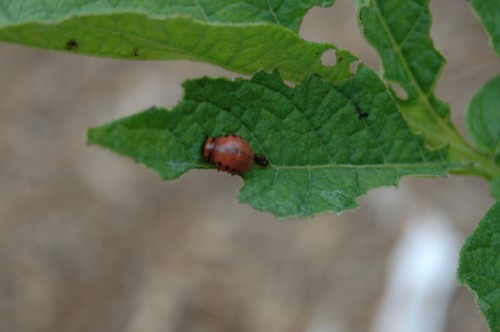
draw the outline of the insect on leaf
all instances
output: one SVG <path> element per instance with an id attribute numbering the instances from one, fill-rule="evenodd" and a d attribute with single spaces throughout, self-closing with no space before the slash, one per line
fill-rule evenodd
<path id="1" fill-rule="evenodd" d="M 234 80 L 205 78 L 186 82 L 184 99 L 170 111 L 157 108 L 89 130 L 88 141 L 108 148 L 120 154 L 128 156 L 154 170 L 164 179 L 173 179 L 193 168 L 214 168 L 202 160 L 200 148 L 207 132 L 211 135 L 236 134 L 247 140 L 252 146 L 255 154 L 262 155 L 269 163 L 268 168 L 255 165 L 242 177 L 245 183 L 238 198 L 259 210 L 269 211 L 279 217 L 297 216 L 306 217 L 325 211 L 341 212 L 357 207 L 356 198 L 372 188 L 397 184 L 401 177 L 409 175 L 426 176 L 443 176 L 449 165 L 443 161 L 443 151 L 431 152 L 425 148 L 422 138 L 411 133 L 379 78 L 371 69 L 362 66 L 354 76 L 334 87 L 313 74 L 293 88 L 285 85 L 278 73 L 258 73 L 250 80 L 238 79 Z"/>

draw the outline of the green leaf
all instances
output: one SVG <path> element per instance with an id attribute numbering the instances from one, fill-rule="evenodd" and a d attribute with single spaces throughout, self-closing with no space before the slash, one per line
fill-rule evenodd
<path id="1" fill-rule="evenodd" d="M 485 84 L 474 96 L 468 106 L 466 121 L 468 133 L 476 144 L 483 149 L 494 154 L 495 151 L 500 152 L 500 74 Z"/>
<path id="2" fill-rule="evenodd" d="M 251 1 L 229 0 L 216 1 L 204 0 L 178 0 L 174 1 L 158 0 L 144 0 L 140 1 L 130 0 L 86 0 L 72 1 L 50 0 L 43 1 L 35 0 L 0 0 L 0 27 L 12 25 L 19 25 L 31 22 L 53 24 L 68 18 L 80 16 L 96 16 L 114 14 L 141 14 L 153 18 L 162 19 L 180 16 L 190 17 L 196 20 L 211 23 L 221 23 L 225 24 L 238 23 L 251 23 L 268 22 L 283 26 L 297 32 L 304 15 L 311 7 L 316 6 L 328 7 L 332 5 L 334 0 L 255 0 Z"/>
<path id="3" fill-rule="evenodd" d="M 359 1 L 358 15 L 362 28 L 362 32 L 365 37 L 377 50 L 381 58 L 384 70 L 384 77 L 389 80 L 400 84 L 408 94 L 408 100 L 417 101 L 428 94 L 430 98 L 424 102 L 434 102 L 441 118 L 445 116 L 448 111 L 447 107 L 436 100 L 432 94 L 435 83 L 444 63 L 443 57 L 434 48 L 429 33 L 431 21 L 428 4 L 428 0 L 419 0 L 402 2 L 398 0 L 365 0 Z"/>
<path id="4" fill-rule="evenodd" d="M 427 144 L 436 148 L 448 146 L 449 150 L 448 158 L 452 161 L 469 161 L 472 167 L 465 173 L 481 175 L 488 179 L 500 174 L 500 169 L 490 157 L 482 155 L 465 142 L 449 119 L 449 106 L 434 95 L 434 89 L 444 64 L 444 58 L 434 47 L 429 32 L 431 24 L 431 19 L 428 0 L 403 1 L 397 0 L 357 0 L 359 26 L 365 38 L 377 51 L 381 57 L 383 69 L 383 77 L 394 84 L 399 84 L 405 91 L 408 96 L 398 96 L 393 92 L 402 114 L 413 132 L 424 134 Z"/>
<path id="5" fill-rule="evenodd" d="M 500 331 L 500 202 L 496 202 L 483 218 L 476 229 L 466 240 L 461 250 L 460 255 L 458 271 L 458 278 L 460 282 L 468 286 L 476 296 L 481 311 L 484 315 L 492 332 L 496 332 Z"/>
<path id="6" fill-rule="evenodd" d="M 73 2 L 49 0 L 42 2 L 37 0 L 11 1 L 0 0 L 0 40 L 33 46 L 90 55 L 125 59 L 172 60 L 183 59 L 210 63 L 240 73 L 251 74 L 262 69 L 279 69 L 285 79 L 297 81 L 309 73 L 317 73 L 334 83 L 351 75 L 349 64 L 357 59 L 349 52 L 336 49 L 332 44 L 306 42 L 295 32 L 304 14 L 312 5 L 330 5 L 334 0 L 322 2 L 318 0 L 286 1 L 261 1 L 244 2 L 232 0 L 218 1 L 178 1 L 174 4 L 167 4 L 163 1 L 113 1 L 85 1 Z M 321 55 L 330 48 L 336 50 L 338 62 L 335 66 L 322 66 Z"/>
<path id="7" fill-rule="evenodd" d="M 485 28 L 489 37 L 490 42 L 496 53 L 500 56 L 500 2 L 492 0 L 468 0 L 468 2 L 475 12 L 482 24 Z"/>
<path id="8" fill-rule="evenodd" d="M 171 112 L 156 108 L 88 131 L 88 143 L 101 145 L 154 169 L 164 179 L 173 179 L 193 168 L 214 168 L 202 160 L 200 152 L 205 132 L 212 136 L 237 133 L 251 143 L 255 153 L 264 155 L 271 165 L 265 168 L 255 165 L 243 177 L 246 185 L 240 190 L 239 200 L 250 204 L 258 210 L 269 211 L 280 217 L 297 216 L 306 217 L 325 211 L 340 212 L 357 207 L 356 198 L 374 187 L 397 185 L 401 177 L 409 175 L 428 176 L 443 176 L 449 165 L 442 162 L 442 151 L 432 153 L 424 147 L 422 139 L 410 132 L 383 84 L 375 73 L 362 65 L 356 75 L 333 86 L 313 74 L 293 88 L 286 86 L 278 74 L 257 73 L 250 81 L 239 79 L 233 81 L 206 78 L 185 82 L 185 97 Z"/>
<path id="9" fill-rule="evenodd" d="M 500 201 L 500 176 L 498 176 L 493 179 L 491 183 L 491 193 L 494 198 L 499 201 Z"/>

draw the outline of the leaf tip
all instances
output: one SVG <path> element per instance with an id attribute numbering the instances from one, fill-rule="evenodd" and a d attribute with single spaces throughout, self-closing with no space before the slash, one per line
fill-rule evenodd
<path id="1" fill-rule="evenodd" d="M 98 128 L 87 128 L 86 137 L 86 141 L 87 145 L 91 145 L 98 144 L 99 140 L 99 133 Z"/>

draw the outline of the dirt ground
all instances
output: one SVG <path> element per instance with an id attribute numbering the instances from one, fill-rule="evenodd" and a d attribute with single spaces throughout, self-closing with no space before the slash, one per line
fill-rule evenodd
<path id="1" fill-rule="evenodd" d="M 439 210 L 453 220 L 454 228 L 463 240 L 492 204 L 487 183 L 479 178 L 454 176 L 446 179 L 404 179 L 398 189 L 376 189 L 360 199 L 361 209 L 340 215 L 324 214 L 309 220 L 278 221 L 270 214 L 258 212 L 235 201 L 241 179 L 212 171 L 192 171 L 174 182 L 161 182 L 155 174 L 129 160 L 85 143 L 86 129 L 156 105 L 171 107 L 183 96 L 180 84 L 183 80 L 208 75 L 234 75 L 208 65 L 186 62 L 130 62 L 70 55 L 0 43 L 0 331 L 18 332 L 51 331 L 133 332 L 174 331 L 251 331 L 268 332 L 333 331 L 369 331 L 384 291 L 389 256 L 409 217 L 425 210 Z M 436 47 L 447 57 L 448 62 L 437 88 L 438 95 L 451 104 L 453 119 L 463 133 L 465 107 L 472 95 L 485 81 L 500 71 L 500 62 L 489 47 L 484 33 L 465 1 L 434 0 L 431 6 L 435 22 L 432 32 Z M 338 47 L 351 50 L 372 67 L 379 67 L 375 52 L 358 35 L 352 1 L 339 0 L 332 9 L 313 9 L 306 17 L 300 33 L 308 40 L 334 42 Z M 446 320 L 445 332 L 487 331 L 471 294 L 463 287 L 456 289 Z"/>

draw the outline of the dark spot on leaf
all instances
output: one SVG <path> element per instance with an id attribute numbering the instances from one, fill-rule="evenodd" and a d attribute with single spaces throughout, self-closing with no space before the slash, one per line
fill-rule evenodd
<path id="1" fill-rule="evenodd" d="M 269 161 L 261 154 L 256 154 L 254 157 L 254 161 L 259 165 L 263 167 L 267 167 L 269 165 Z"/>
<path id="2" fill-rule="evenodd" d="M 361 109 L 357 106 L 355 106 L 355 109 L 358 115 L 358 116 L 360 119 L 368 117 L 369 114 L 366 112 L 361 111 Z"/>
<path id="3" fill-rule="evenodd" d="M 67 50 L 73 50 L 77 49 L 79 45 L 77 41 L 74 39 L 70 39 L 72 40 L 67 41 L 64 48 Z"/>

